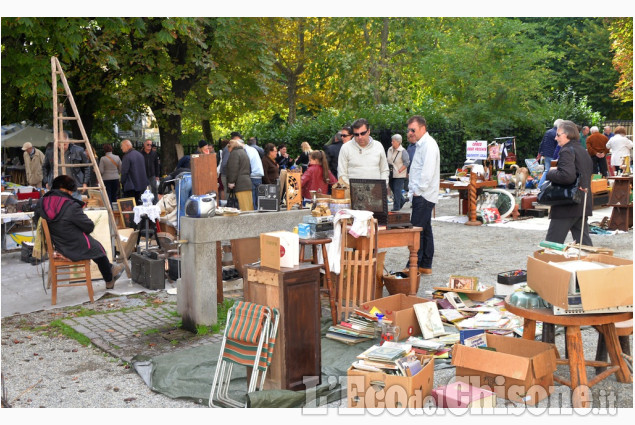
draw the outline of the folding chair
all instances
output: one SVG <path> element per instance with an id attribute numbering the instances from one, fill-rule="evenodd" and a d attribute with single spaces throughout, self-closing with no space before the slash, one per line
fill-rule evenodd
<path id="1" fill-rule="evenodd" d="M 279 319 L 279 310 L 274 308 L 273 313 L 269 307 L 247 302 L 239 301 L 228 311 L 227 322 L 210 394 L 209 407 L 221 407 L 215 401 L 230 407 L 246 407 L 246 405 L 229 397 L 229 388 L 234 364 L 239 364 L 252 369 L 247 393 L 255 391 L 260 375 L 259 391 L 263 388 L 267 370 L 270 365 L 276 338 Z"/>

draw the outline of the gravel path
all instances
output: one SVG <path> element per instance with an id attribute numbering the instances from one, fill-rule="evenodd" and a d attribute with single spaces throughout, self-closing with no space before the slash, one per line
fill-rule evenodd
<path id="1" fill-rule="evenodd" d="M 58 309 L 2 319 L 1 334 L 2 368 L 8 400 L 13 407 L 202 407 L 190 401 L 175 400 L 150 391 L 138 375 L 124 362 L 91 345 L 86 347 L 50 328 L 49 324 L 54 320 L 70 316 L 73 309 Z M 491 227 L 474 227 L 434 221 L 435 257 L 432 276 L 424 276 L 418 295 L 423 296 L 435 286 L 445 285 L 451 273 L 477 276 L 483 282 L 491 284 L 495 283 L 497 272 L 526 267 L 526 257 L 534 252 L 544 237 L 544 232 Z M 592 236 L 594 244 L 615 249 L 615 256 L 633 259 L 633 236 L 631 232 L 610 236 Z M 633 385 L 619 383 L 612 376 L 593 388 L 594 392 L 604 391 L 618 394 L 617 407 L 633 407 Z M 407 260 L 407 248 L 390 249 L 386 257 L 386 267 L 390 270 L 401 270 Z M 436 209 L 437 216 L 456 214 L 457 198 L 441 200 Z M 585 352 L 594 354 L 597 335 L 594 330 L 585 330 L 583 334 Z M 454 374 L 454 368 L 435 372 L 435 386 L 446 383 Z M 95 303 L 95 309 L 105 311 L 112 309 L 112 300 L 102 299 Z M 159 298 L 164 301 L 175 302 L 177 298 L 163 292 L 143 296 Z M 562 345 L 563 337 L 557 337 L 557 344 Z"/>

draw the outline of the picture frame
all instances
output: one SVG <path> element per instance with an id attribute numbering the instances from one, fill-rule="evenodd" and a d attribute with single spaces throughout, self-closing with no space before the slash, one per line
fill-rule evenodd
<path id="1" fill-rule="evenodd" d="M 478 278 L 476 277 L 469 276 L 451 275 L 449 279 L 448 287 L 452 289 L 463 290 L 477 290 L 478 282 Z"/>
<path id="2" fill-rule="evenodd" d="M 364 210 L 373 212 L 374 216 L 378 221 L 378 225 L 386 225 L 388 214 L 387 189 L 386 181 L 382 179 L 349 179 L 351 202 L 351 209 L 358 210 Z"/>
<path id="3" fill-rule="evenodd" d="M 135 228 L 134 217 L 134 208 L 136 204 L 135 198 L 121 198 L 117 200 L 117 204 L 120 216 L 121 224 L 124 228 Z"/>

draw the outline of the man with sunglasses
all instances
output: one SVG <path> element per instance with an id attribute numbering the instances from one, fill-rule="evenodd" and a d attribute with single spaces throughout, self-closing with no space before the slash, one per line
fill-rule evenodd
<path id="1" fill-rule="evenodd" d="M 337 174 L 338 178 L 342 178 L 348 184 L 350 179 L 382 179 L 388 182 L 389 174 L 389 170 L 385 151 L 382 144 L 370 137 L 370 131 L 367 119 L 360 118 L 352 124 L 352 133 L 354 137 L 351 142 L 343 144 L 340 150 L 338 161 Z"/>
<path id="2" fill-rule="evenodd" d="M 337 169 L 340 151 L 343 145 L 348 142 L 352 140 L 353 134 L 352 127 L 348 126 L 344 126 L 334 137 L 332 143 L 327 146 L 325 146 L 324 151 L 327 157 L 329 168 L 336 178 L 338 177 Z"/>
<path id="3" fill-rule="evenodd" d="M 426 121 L 423 116 L 415 115 L 410 118 L 407 123 L 408 127 L 407 137 L 410 142 L 416 141 L 416 148 L 411 164 L 409 179 L 409 191 L 408 195 L 412 203 L 411 224 L 423 229 L 420 235 L 420 247 L 418 253 L 418 263 L 419 271 L 423 274 L 432 274 L 432 261 L 434 253 L 434 246 L 431 222 L 432 212 L 438 200 L 440 180 L 440 155 L 437 143 L 428 133 Z"/>

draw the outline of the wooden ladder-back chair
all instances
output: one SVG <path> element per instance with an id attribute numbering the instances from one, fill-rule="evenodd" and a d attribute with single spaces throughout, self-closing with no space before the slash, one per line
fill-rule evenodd
<path id="1" fill-rule="evenodd" d="M 52 305 L 56 305 L 58 287 L 85 286 L 87 287 L 90 303 L 94 302 L 94 293 L 91 279 L 90 260 L 86 260 L 72 261 L 55 251 L 52 242 L 47 222 L 44 218 L 39 218 L 42 222 L 42 229 L 45 236 L 47 250 L 49 261 L 49 280 L 51 287 Z M 58 284 L 58 282 L 70 282 L 63 284 Z"/>
<path id="2" fill-rule="evenodd" d="M 368 236 L 359 238 L 355 241 L 356 249 L 350 246 L 347 227 L 349 223 L 348 219 L 340 219 L 341 231 L 341 263 L 337 295 L 338 315 L 340 320 L 348 320 L 351 313 L 361 305 L 375 298 L 375 286 L 377 259 L 377 235 L 378 227 L 377 220 L 373 218 L 369 229 Z"/>

